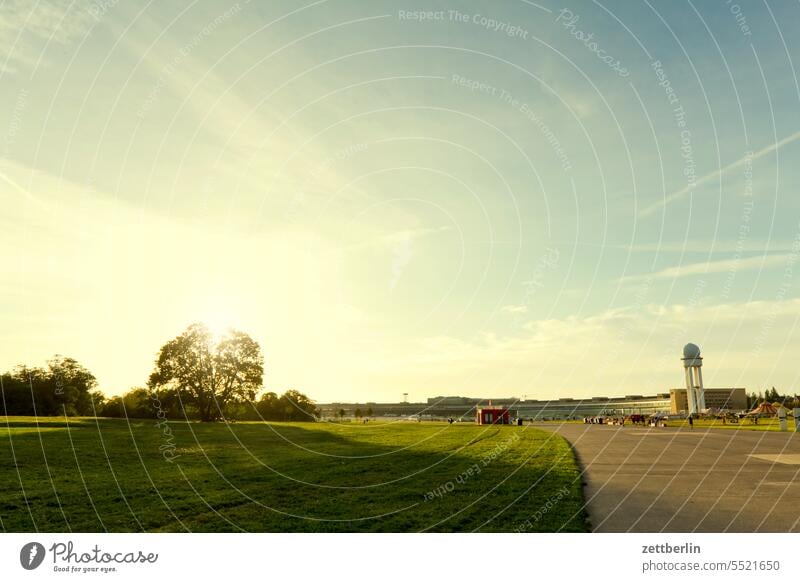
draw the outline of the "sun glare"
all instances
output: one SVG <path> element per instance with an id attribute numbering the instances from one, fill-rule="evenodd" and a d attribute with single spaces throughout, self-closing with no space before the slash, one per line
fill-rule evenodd
<path id="1" fill-rule="evenodd" d="M 232 329 L 240 329 L 239 321 L 234 312 L 230 309 L 223 305 L 216 305 L 211 308 L 204 310 L 203 315 L 200 321 L 206 325 L 210 331 L 214 342 L 217 343 Z"/>

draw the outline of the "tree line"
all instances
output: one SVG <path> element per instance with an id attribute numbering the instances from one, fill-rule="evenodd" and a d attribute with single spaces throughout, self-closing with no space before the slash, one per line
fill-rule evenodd
<path id="1" fill-rule="evenodd" d="M 790 409 L 800 407 L 800 395 L 796 394 L 792 395 L 786 394 L 780 394 L 774 386 L 772 388 L 762 391 L 749 393 L 747 397 L 749 409 L 755 408 L 759 404 L 763 402 L 768 402 L 773 404 L 778 403 Z"/>
<path id="2" fill-rule="evenodd" d="M 357 408 L 353 411 L 353 415 L 356 419 L 360 419 L 365 417 L 370 418 L 374 415 L 372 407 L 368 407 L 365 412 L 360 409 L 362 408 Z M 335 414 L 342 420 L 348 413 L 344 408 L 340 408 Z"/>
<path id="3" fill-rule="evenodd" d="M 320 415 L 313 400 L 296 390 L 288 390 L 282 395 L 269 391 L 263 392 L 263 358 L 259 344 L 242 331 L 230 330 L 219 340 L 202 324 L 194 324 L 160 349 L 146 387 L 133 388 L 121 396 L 106 397 L 98 388 L 95 376 L 75 359 L 57 355 L 43 368 L 21 366 L 0 375 L 0 402 L 2 415 L 51 416 L 93 416 L 127 418 L 161 418 L 209 421 L 226 420 L 315 421 Z"/>
<path id="4" fill-rule="evenodd" d="M 102 393 L 97 389 L 97 382 L 93 374 L 73 358 L 57 355 L 46 363 L 46 367 L 30 367 L 22 365 L 0 375 L 0 386 L 2 410 L 4 415 L 38 415 L 42 416 L 63 415 L 71 416 L 80 415 L 90 416 L 96 414 L 96 407 L 101 406 L 104 400 Z"/>

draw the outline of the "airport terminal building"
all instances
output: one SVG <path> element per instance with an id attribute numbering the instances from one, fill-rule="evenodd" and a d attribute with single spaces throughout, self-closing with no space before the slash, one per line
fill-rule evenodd
<path id="1" fill-rule="evenodd" d="M 705 388 L 704 392 L 705 404 L 708 409 L 716 410 L 746 411 L 747 407 L 747 397 L 745 388 Z M 675 414 L 683 412 L 688 410 L 688 398 L 686 389 L 675 389 L 670 391 L 670 413 Z"/>
<path id="2" fill-rule="evenodd" d="M 685 414 L 689 412 L 687 388 L 675 388 L 667 392 L 650 396 L 638 395 L 629 395 L 621 397 L 594 397 L 586 399 L 562 398 L 555 400 L 522 400 L 514 398 L 486 399 L 455 396 L 443 396 L 428 398 L 426 402 L 409 403 L 332 403 L 320 405 L 323 417 L 333 417 L 341 410 L 345 410 L 347 415 L 352 415 L 357 408 L 365 414 L 370 408 L 374 416 L 408 416 L 415 415 L 438 418 L 474 418 L 477 407 L 491 405 L 507 408 L 513 417 L 529 419 L 575 419 L 591 416 L 625 416 L 633 414 L 651 415 L 656 414 Z M 747 397 L 745 388 L 705 388 L 705 401 L 707 409 L 720 409 L 738 412 L 747 409 Z"/>
<path id="3" fill-rule="evenodd" d="M 441 396 L 427 399 L 426 403 L 374 403 L 356 404 L 335 403 L 319 405 L 323 417 L 334 417 L 342 411 L 351 415 L 358 410 L 367 415 L 370 410 L 373 416 L 415 416 L 431 418 L 474 418 L 478 407 L 500 407 L 508 411 L 512 417 L 527 419 L 576 419 L 593 416 L 666 415 L 682 415 L 721 411 L 744 412 L 747 408 L 747 397 L 745 388 L 704 388 L 702 372 L 703 362 L 699 346 L 690 342 L 683 347 L 681 360 L 686 388 L 675 388 L 652 396 L 628 395 L 621 397 L 609 397 L 599 396 L 586 399 L 562 398 L 555 400 L 523 400 L 515 398 L 488 399 L 453 396 Z"/>
<path id="4" fill-rule="evenodd" d="M 557 419 L 580 418 L 591 416 L 625 416 L 633 414 L 651 415 L 656 414 L 685 414 L 689 412 L 687 390 L 684 388 L 675 388 L 666 393 L 661 393 L 654 395 L 628 395 L 620 397 L 607 397 L 599 396 L 585 399 L 562 398 L 555 400 L 492 399 L 491 404 L 507 406 L 514 416 L 537 419 Z M 747 397 L 745 388 L 705 388 L 706 409 L 721 409 L 735 411 L 745 411 L 747 407 Z M 451 397 L 428 398 L 427 407 L 436 415 L 440 411 L 447 411 L 446 417 L 458 411 L 469 409 L 486 404 L 488 400 Z"/>

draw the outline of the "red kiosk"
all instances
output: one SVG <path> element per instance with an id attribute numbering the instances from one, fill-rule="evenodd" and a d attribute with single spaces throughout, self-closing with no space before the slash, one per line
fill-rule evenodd
<path id="1" fill-rule="evenodd" d="M 510 424 L 509 410 L 501 407 L 494 407 L 490 406 L 477 409 L 476 420 L 477 424 L 481 425 L 502 424 Z"/>

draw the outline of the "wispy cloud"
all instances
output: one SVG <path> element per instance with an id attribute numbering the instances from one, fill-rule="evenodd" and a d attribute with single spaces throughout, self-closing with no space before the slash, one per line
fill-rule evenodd
<path id="1" fill-rule="evenodd" d="M 20 65 L 34 65 L 39 62 L 43 50 L 47 43 L 56 42 L 62 44 L 67 44 L 86 34 L 94 22 L 94 18 L 90 12 L 91 3 L 87 0 L 55 0 L 32 2 L 25 0 L 12 0 L 3 4 L 0 20 L 0 56 L 0 72 L 15 72 Z"/>
<path id="2" fill-rule="evenodd" d="M 639 218 L 648 216 L 676 201 L 682 199 L 698 187 L 702 185 L 716 180 L 731 170 L 741 167 L 749 161 L 754 161 L 771 153 L 786 145 L 796 141 L 800 138 L 800 130 L 786 137 L 736 161 L 718 170 L 705 175 L 697 179 L 692 185 L 688 185 L 670 194 L 663 199 L 651 205 L 646 207 L 639 212 Z"/>
<path id="3" fill-rule="evenodd" d="M 428 338 L 403 354 L 391 353 L 392 361 L 384 361 L 386 381 L 408 382 L 409 370 L 437 385 L 440 391 L 475 396 L 521 396 L 547 398 L 656 393 L 665 391 L 682 383 L 681 348 L 687 341 L 697 342 L 703 349 L 706 362 L 707 385 L 757 387 L 765 385 L 793 386 L 795 373 L 791 362 L 800 340 L 794 326 L 800 303 L 800 298 L 782 301 L 756 301 L 716 304 L 643 305 L 640 309 L 612 309 L 585 317 L 535 320 L 525 325 L 522 333 L 512 336 L 499 336 L 489 333 L 470 339 L 442 336 Z"/>
<path id="4" fill-rule="evenodd" d="M 442 226 L 433 228 L 424 228 L 409 230 L 405 230 L 383 236 L 380 240 L 380 244 L 386 244 L 390 245 L 392 254 L 391 275 L 391 279 L 389 284 L 390 290 L 394 290 L 402 275 L 412 258 L 413 252 L 414 241 L 418 239 L 450 230 L 450 226 Z"/>
<path id="5" fill-rule="evenodd" d="M 382 234 L 366 241 L 340 247 L 339 250 L 348 251 L 355 251 L 380 247 L 386 247 L 394 251 L 399 246 L 408 245 L 419 239 L 427 237 L 452 230 L 447 224 L 442 226 L 400 230 L 386 234 Z"/>
<path id="6" fill-rule="evenodd" d="M 0 196 L 5 196 L 9 191 L 16 194 L 21 195 L 25 198 L 27 203 L 36 205 L 37 209 L 40 209 L 45 205 L 30 193 L 30 191 L 6 174 L 2 167 L 0 167 L 0 186 L 5 183 L 6 187 L 0 187 Z"/>
<path id="7" fill-rule="evenodd" d="M 671 267 L 653 273 L 624 276 L 621 281 L 627 282 L 640 281 L 648 279 L 672 279 L 690 276 L 734 272 L 782 266 L 792 259 L 793 255 L 788 253 L 770 255 L 765 257 L 759 256 L 693 263 Z"/>
<path id="8" fill-rule="evenodd" d="M 795 244 L 790 240 L 714 240 L 688 240 L 672 242 L 652 243 L 645 243 L 630 245 L 617 245 L 617 248 L 628 249 L 634 252 L 652 253 L 656 252 L 663 253 L 741 253 L 745 252 L 754 253 L 772 253 L 789 252 L 793 250 Z"/>
<path id="9" fill-rule="evenodd" d="M 385 235 L 381 237 L 381 241 L 392 244 L 411 239 L 416 239 L 435 234 L 450 231 L 452 227 L 444 225 L 446 226 L 422 228 L 405 230 Z"/>

